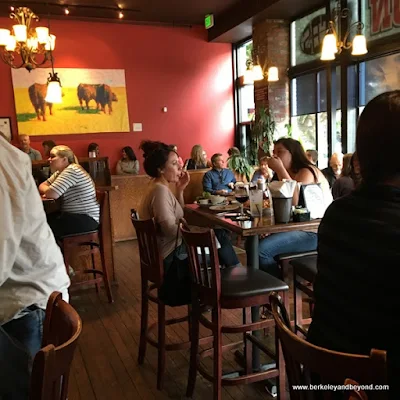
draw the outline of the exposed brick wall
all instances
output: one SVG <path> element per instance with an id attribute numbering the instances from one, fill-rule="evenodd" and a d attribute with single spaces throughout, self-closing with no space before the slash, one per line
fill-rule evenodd
<path id="1" fill-rule="evenodd" d="M 278 20 L 265 20 L 253 26 L 253 48 L 258 51 L 260 64 L 266 73 L 269 66 L 274 66 L 278 67 L 279 75 L 279 82 L 268 82 L 266 77 L 263 81 L 255 82 L 255 104 L 256 108 L 269 105 L 274 115 L 277 126 L 277 131 L 276 136 L 279 137 L 288 134 L 284 127 L 289 121 L 289 79 L 287 75 L 290 59 L 290 50 L 289 43 L 290 27 L 288 21 Z"/>

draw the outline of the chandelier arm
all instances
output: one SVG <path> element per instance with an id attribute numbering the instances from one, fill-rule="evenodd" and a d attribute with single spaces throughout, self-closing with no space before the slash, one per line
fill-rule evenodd
<path id="1" fill-rule="evenodd" d="M 364 24 L 362 22 L 358 21 L 351 24 L 346 33 L 343 40 L 343 48 L 347 50 L 351 48 L 352 47 L 352 43 L 347 41 L 353 28 L 357 28 L 357 32 L 361 32 L 364 28 Z"/>
<path id="2" fill-rule="evenodd" d="M 4 62 L 12 68 L 14 69 L 18 69 L 23 67 L 24 65 L 23 61 L 20 65 L 15 65 L 14 62 L 15 58 L 10 52 L 6 51 L 5 51 L 3 53 L 2 51 L 1 57 L 3 61 Z"/>

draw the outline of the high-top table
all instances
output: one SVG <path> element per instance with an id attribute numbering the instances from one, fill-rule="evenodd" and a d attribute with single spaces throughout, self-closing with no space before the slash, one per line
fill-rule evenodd
<path id="1" fill-rule="evenodd" d="M 321 220 L 319 219 L 303 222 L 292 222 L 284 224 L 275 224 L 273 218 L 269 217 L 255 218 L 252 220 L 239 221 L 233 220 L 227 217 L 225 218 L 221 212 L 213 211 L 206 207 L 202 207 L 196 204 L 187 204 L 184 209 L 186 218 L 189 224 L 208 227 L 220 227 L 236 233 L 241 236 L 247 238 L 248 243 L 247 248 L 247 267 L 259 269 L 259 235 L 293 231 L 306 231 L 317 232 Z M 253 345 L 253 369 L 258 370 L 261 368 L 260 363 L 260 356 L 259 349 Z M 259 307 L 252 307 L 252 319 L 254 323 L 259 320 Z M 259 332 L 254 332 L 255 335 L 259 335 Z"/>

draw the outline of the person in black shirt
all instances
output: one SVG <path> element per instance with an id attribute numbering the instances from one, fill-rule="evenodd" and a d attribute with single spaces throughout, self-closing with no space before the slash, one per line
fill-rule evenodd
<path id="1" fill-rule="evenodd" d="M 317 345 L 337 351 L 350 353 L 367 354 L 373 348 L 387 351 L 388 359 L 390 398 L 399 399 L 400 349 L 398 341 L 400 328 L 398 282 L 392 276 L 399 266 L 400 254 L 400 165 L 398 161 L 398 152 L 400 148 L 400 89 L 382 94 L 372 100 L 366 107 L 360 117 L 357 130 L 356 147 L 361 172 L 362 182 L 358 189 L 349 195 L 334 201 L 327 210 L 320 224 L 318 235 L 318 271 L 314 285 L 315 305 L 312 323 L 309 330 L 308 340 Z"/>

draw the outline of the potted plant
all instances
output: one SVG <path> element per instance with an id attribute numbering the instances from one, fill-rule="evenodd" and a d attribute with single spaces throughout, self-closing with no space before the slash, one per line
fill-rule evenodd
<path id="1" fill-rule="evenodd" d="M 239 154 L 235 153 L 228 158 L 227 163 L 228 168 L 232 170 L 235 174 L 236 179 L 237 181 L 246 182 L 244 183 L 250 182 L 253 171 L 253 169 L 249 163 L 248 159 L 244 155 L 240 153 Z"/>
<path id="2" fill-rule="evenodd" d="M 271 110 L 267 107 L 263 108 L 256 109 L 255 117 L 252 123 L 251 127 L 251 131 L 249 141 L 248 151 L 247 151 L 249 160 L 252 165 L 258 165 L 259 155 L 260 150 L 267 156 L 271 156 L 271 147 L 273 143 L 273 139 L 276 128 L 276 123 L 272 114 Z"/>

